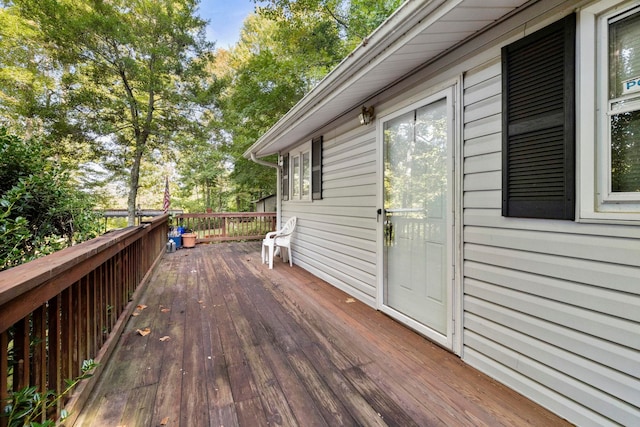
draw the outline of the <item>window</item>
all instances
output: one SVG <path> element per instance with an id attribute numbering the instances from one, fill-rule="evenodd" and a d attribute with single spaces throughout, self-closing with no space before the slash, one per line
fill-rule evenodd
<path id="1" fill-rule="evenodd" d="M 584 184 L 580 192 L 581 200 L 580 215 L 582 219 L 623 220 L 640 220 L 640 6 L 636 4 L 632 7 L 619 2 L 606 1 L 580 12 L 581 35 L 580 67 L 587 72 L 582 77 L 580 97 L 586 108 L 580 113 L 581 135 L 580 177 Z"/>
<path id="2" fill-rule="evenodd" d="M 320 136 L 298 147 L 286 154 L 282 156 L 282 192 L 283 200 L 317 200 L 322 198 L 322 137 Z"/>
<path id="3" fill-rule="evenodd" d="M 517 217 L 560 219 L 574 219 L 575 212 L 575 15 L 571 15 L 502 49 L 503 103 L 503 190 L 502 212 L 504 216 Z"/>

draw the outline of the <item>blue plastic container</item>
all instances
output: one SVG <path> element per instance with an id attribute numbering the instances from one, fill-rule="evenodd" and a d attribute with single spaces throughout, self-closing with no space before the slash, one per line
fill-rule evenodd
<path id="1" fill-rule="evenodd" d="M 169 237 L 170 240 L 174 241 L 175 245 L 176 245 L 176 249 L 180 249 L 182 245 L 182 236 L 172 236 L 174 237 Z"/>
<path id="2" fill-rule="evenodd" d="M 184 234 L 185 230 L 186 229 L 182 226 L 178 226 L 177 229 L 179 235 Z"/>

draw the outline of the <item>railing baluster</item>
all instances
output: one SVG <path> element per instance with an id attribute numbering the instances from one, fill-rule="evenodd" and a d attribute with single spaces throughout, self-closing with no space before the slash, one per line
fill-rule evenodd
<path id="1" fill-rule="evenodd" d="M 62 392 L 61 369 L 61 306 L 62 296 L 58 294 L 48 302 L 48 335 L 47 339 L 48 359 L 48 365 L 47 372 L 48 376 L 47 387 L 57 393 Z M 58 402 L 54 410 L 56 414 L 48 414 L 56 418 L 60 415 L 62 402 Z"/>
<path id="2" fill-rule="evenodd" d="M 29 384 L 30 370 L 29 358 L 30 350 L 30 338 L 29 334 L 30 324 L 30 315 L 16 323 L 14 332 L 13 345 L 14 353 L 13 390 L 18 391 Z"/>
<path id="3" fill-rule="evenodd" d="M 120 313 L 124 306 L 124 301 L 123 292 L 125 292 L 128 280 L 129 266 L 129 260 L 131 255 L 132 247 L 130 244 L 123 252 L 123 254 L 120 268 L 117 272 L 117 280 L 114 287 L 115 297 L 115 307 L 116 313 Z"/>
<path id="4" fill-rule="evenodd" d="M 104 324 L 103 299 L 103 290 L 100 269 L 97 269 L 92 272 L 93 276 L 93 286 L 95 294 L 95 300 L 94 302 L 95 308 L 96 330 L 97 346 L 99 349 L 104 343 L 104 337 L 103 332 Z"/>
<path id="5" fill-rule="evenodd" d="M 47 355 L 46 348 L 46 309 L 45 305 L 42 305 L 33 312 L 32 325 L 32 337 L 33 347 L 31 359 L 32 377 L 30 383 L 40 387 L 40 391 L 46 391 L 46 359 Z"/>
<path id="6" fill-rule="evenodd" d="M 73 350 L 72 349 L 73 344 L 72 321 L 72 292 L 69 287 L 62 292 L 61 311 L 61 371 L 60 369 L 61 378 L 70 378 L 72 367 Z"/>
<path id="7" fill-rule="evenodd" d="M 88 277 L 84 277 L 78 284 L 81 299 L 79 306 L 79 334 L 78 338 L 79 344 L 79 355 L 78 359 L 80 363 L 84 360 L 90 358 L 89 345 L 89 340 L 90 334 L 88 305 L 89 301 L 88 288 Z"/>
<path id="8" fill-rule="evenodd" d="M 95 281 L 95 271 L 92 271 L 88 277 L 87 300 L 88 332 L 89 340 L 88 351 L 90 356 L 93 357 L 96 355 L 98 347 L 98 335 L 96 309 L 96 289 L 94 279 Z"/>
<path id="9" fill-rule="evenodd" d="M 79 335 L 81 335 L 81 315 L 80 311 L 81 289 L 79 282 L 76 282 L 72 287 L 72 298 L 71 305 L 72 309 L 71 318 L 72 325 L 71 326 L 72 342 L 74 343 L 72 353 L 70 376 L 67 378 L 73 378 L 79 373 L 78 369 L 80 362 L 81 343 L 80 342 Z"/>
<path id="10" fill-rule="evenodd" d="M 33 312 L 32 319 L 32 332 L 31 337 L 33 350 L 30 356 L 31 373 L 30 384 L 35 385 L 39 392 L 47 392 L 46 369 L 47 368 L 46 361 L 47 357 L 46 346 L 46 308 L 43 304 Z M 38 422 L 45 422 L 46 414 L 43 412 Z"/>
<path id="11" fill-rule="evenodd" d="M 115 307 L 114 295 L 115 279 L 118 269 L 121 264 L 122 252 L 119 252 L 116 257 L 107 261 L 108 266 L 107 269 L 107 313 L 108 321 L 107 325 L 109 334 L 112 331 L 115 320 L 113 319 L 113 315 Z"/>

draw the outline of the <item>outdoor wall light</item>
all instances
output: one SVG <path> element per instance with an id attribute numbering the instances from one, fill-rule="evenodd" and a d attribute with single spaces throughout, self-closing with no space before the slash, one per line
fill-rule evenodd
<path id="1" fill-rule="evenodd" d="M 373 106 L 367 107 L 363 106 L 359 115 L 360 124 L 363 125 L 367 125 L 371 123 L 374 117 L 374 108 Z"/>

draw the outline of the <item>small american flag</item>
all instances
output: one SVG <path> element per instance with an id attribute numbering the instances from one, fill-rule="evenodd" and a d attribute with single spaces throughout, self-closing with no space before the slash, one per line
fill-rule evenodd
<path id="1" fill-rule="evenodd" d="M 166 177 L 165 187 L 164 194 L 163 203 L 163 207 L 164 213 L 167 213 L 170 207 L 170 197 L 169 184 L 168 177 Z"/>

